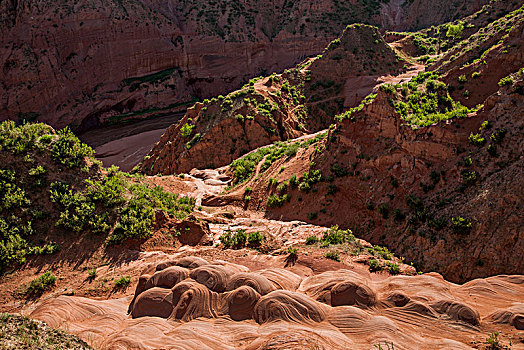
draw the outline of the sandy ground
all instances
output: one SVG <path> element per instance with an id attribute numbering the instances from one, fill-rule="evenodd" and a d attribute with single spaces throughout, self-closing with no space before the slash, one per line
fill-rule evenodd
<path id="1" fill-rule="evenodd" d="M 134 135 L 121 138 L 120 139 L 103 144 L 95 148 L 96 158 L 102 161 L 103 165 L 106 167 L 113 165 L 119 166 L 122 171 L 129 171 L 143 159 L 149 152 L 158 139 L 162 136 L 166 129 L 159 129 L 157 130 L 149 131 Z"/>
<path id="2" fill-rule="evenodd" d="M 87 131 L 78 137 L 95 149 L 97 158 L 101 160 L 105 167 L 113 165 L 117 165 L 124 171 L 129 171 L 136 165 L 146 156 L 168 127 L 182 118 L 185 113 L 180 113 L 172 115 L 116 125 L 107 126 Z"/>

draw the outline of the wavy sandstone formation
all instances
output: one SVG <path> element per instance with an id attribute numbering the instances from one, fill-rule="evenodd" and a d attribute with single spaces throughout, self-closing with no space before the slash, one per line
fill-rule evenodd
<path id="1" fill-rule="evenodd" d="M 73 333 L 91 342 L 95 347 L 111 349 L 152 349 L 156 348 L 171 349 L 292 349 L 312 348 L 319 349 L 367 349 L 377 344 L 393 343 L 396 349 L 433 349 L 438 348 L 471 349 L 474 342 L 483 342 L 489 332 L 496 330 L 502 331 L 506 338 L 516 340 L 524 329 L 524 305 L 521 298 L 524 293 L 524 279 L 520 276 L 500 276 L 471 281 L 463 285 L 448 283 L 435 273 L 418 276 L 402 276 L 382 278 L 349 270 L 330 271 L 310 276 L 300 276 L 288 270 L 272 268 L 250 271 L 246 266 L 188 256 L 176 259 L 165 257 L 163 263 L 149 264 L 145 269 L 148 273 L 141 276 L 132 301 L 128 298 L 100 301 L 77 297 L 64 296 L 44 301 L 32 312 L 31 317 L 47 322 L 52 327 L 66 327 Z M 125 311 L 129 303 L 129 314 Z"/>

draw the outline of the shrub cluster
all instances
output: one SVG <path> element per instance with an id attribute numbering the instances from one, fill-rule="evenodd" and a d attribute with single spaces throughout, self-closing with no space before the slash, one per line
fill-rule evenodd
<path id="1" fill-rule="evenodd" d="M 59 246 L 51 242 L 43 242 L 42 246 L 32 245 L 32 240 L 38 241 L 37 237 L 33 238 L 34 227 L 77 233 L 86 232 L 108 235 L 108 243 L 119 243 L 128 238 L 145 238 L 151 233 L 155 210 L 163 210 L 179 218 L 187 216 L 194 208 L 195 200 L 166 192 L 160 187 L 154 187 L 129 181 L 128 174 L 120 172 L 116 167 L 107 169 L 107 173 L 100 172 L 99 163 L 93 157 L 93 150 L 78 139 L 68 128 L 55 132 L 48 126 L 40 123 L 17 125 L 11 120 L 0 124 L 0 169 L 0 273 L 14 264 L 24 263 L 28 254 L 52 254 L 59 251 Z"/>

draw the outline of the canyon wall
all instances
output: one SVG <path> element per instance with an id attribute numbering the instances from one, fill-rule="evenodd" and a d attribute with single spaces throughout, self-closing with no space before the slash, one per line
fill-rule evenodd
<path id="1" fill-rule="evenodd" d="M 170 114 L 184 109 L 196 100 L 235 90 L 251 77 L 282 70 L 310 56 L 320 53 L 330 40 L 339 36 L 346 24 L 357 22 L 366 22 L 394 29 L 410 29 L 447 20 L 456 13 L 470 13 L 487 1 L 436 1 L 441 5 L 421 6 L 418 1 L 404 3 L 395 1 L 383 5 L 380 1 L 354 1 L 349 4 L 314 0 L 295 2 L 283 0 L 272 2 L 261 1 L 201 3 L 194 1 L 170 1 L 124 0 L 120 1 L 82 0 L 74 3 L 36 0 L 1 0 L 0 5 L 0 119 L 31 120 L 45 121 L 56 127 L 70 125 L 81 132 L 103 123 L 117 123 L 130 118 L 142 118 Z M 441 11 L 443 7 L 453 7 L 454 11 Z"/>

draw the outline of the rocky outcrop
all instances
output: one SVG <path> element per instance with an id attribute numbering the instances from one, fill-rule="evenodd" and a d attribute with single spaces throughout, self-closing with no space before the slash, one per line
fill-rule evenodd
<path id="1" fill-rule="evenodd" d="M 293 69 L 256 80 L 252 80 L 243 88 L 228 95 L 198 103 L 188 109 L 185 117 L 177 124 L 170 127 L 141 164 L 141 169 L 149 174 L 169 174 L 187 172 L 194 168 L 214 168 L 226 165 L 252 150 L 275 142 L 294 138 L 326 128 L 333 122 L 335 116 L 344 109 L 356 106 L 375 88 L 383 75 L 396 75 L 403 71 L 404 61 L 383 39 L 376 27 L 356 24 L 347 27 L 340 38 L 333 41 L 319 57 L 305 61 Z"/>

